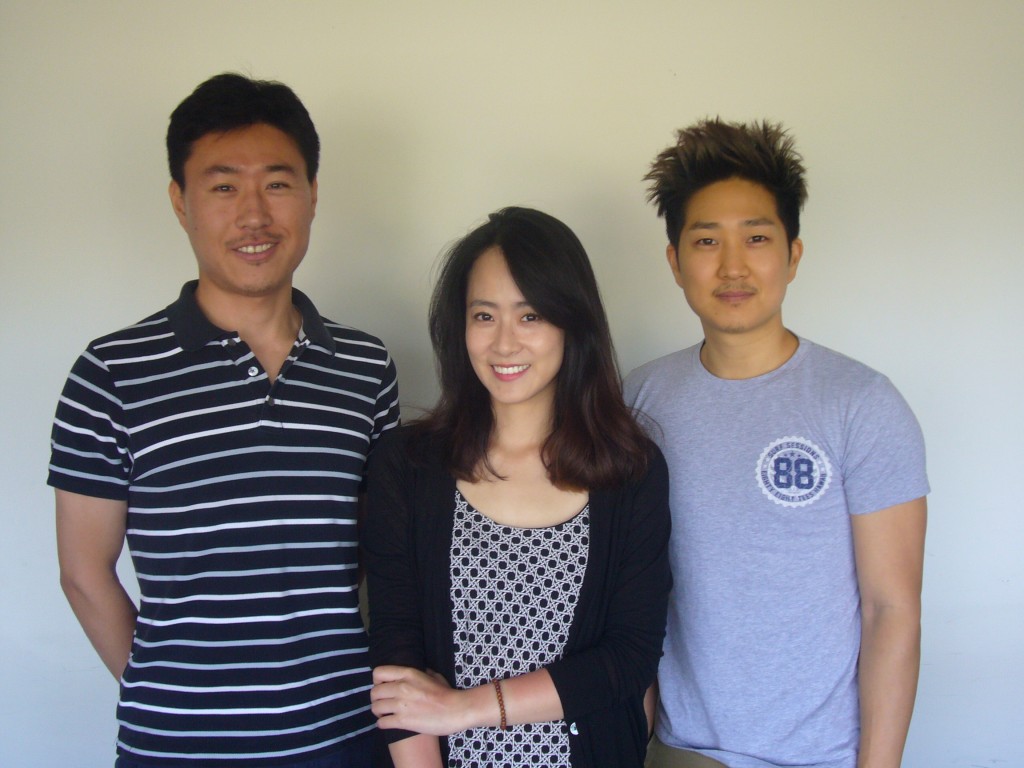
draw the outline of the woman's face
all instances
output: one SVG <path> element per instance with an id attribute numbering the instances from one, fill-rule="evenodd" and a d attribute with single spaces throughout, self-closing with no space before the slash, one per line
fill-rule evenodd
<path id="1" fill-rule="evenodd" d="M 494 407 L 528 405 L 552 409 L 557 375 L 562 363 L 564 348 L 564 332 L 537 314 L 524 297 L 513 279 L 501 249 L 494 245 L 479 256 L 470 271 L 466 299 L 466 346 L 474 371 L 489 393 Z"/>

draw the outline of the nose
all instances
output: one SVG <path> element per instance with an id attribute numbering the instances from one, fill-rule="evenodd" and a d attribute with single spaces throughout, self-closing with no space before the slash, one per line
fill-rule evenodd
<path id="1" fill-rule="evenodd" d="M 746 253 L 742 243 L 734 241 L 730 239 L 723 239 L 720 250 L 719 276 L 723 279 L 734 279 L 743 277 L 747 274 Z"/>
<path id="2" fill-rule="evenodd" d="M 499 320 L 494 339 L 493 346 L 495 352 L 500 355 L 507 356 L 514 354 L 518 350 L 520 346 L 514 323 L 506 321 Z"/>
<path id="3" fill-rule="evenodd" d="M 270 225 L 272 219 L 267 201 L 261 190 L 255 189 L 244 192 L 239 198 L 236 223 L 240 229 L 261 229 Z"/>

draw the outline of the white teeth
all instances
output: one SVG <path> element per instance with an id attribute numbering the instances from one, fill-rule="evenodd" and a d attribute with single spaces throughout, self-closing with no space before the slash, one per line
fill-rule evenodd
<path id="1" fill-rule="evenodd" d="M 273 243 L 263 243 L 265 244 L 241 246 L 237 249 L 240 251 L 247 254 L 257 254 L 262 253 L 268 250 L 272 247 Z"/>
<path id="2" fill-rule="evenodd" d="M 495 370 L 495 372 L 501 375 L 512 375 L 526 370 L 530 365 L 502 366 L 495 365 L 491 367 Z"/>

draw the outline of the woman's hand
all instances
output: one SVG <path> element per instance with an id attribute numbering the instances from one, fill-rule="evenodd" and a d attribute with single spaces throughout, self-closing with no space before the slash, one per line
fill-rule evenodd
<path id="1" fill-rule="evenodd" d="M 445 736 L 471 728 L 562 720 L 565 716 L 559 695 L 545 667 L 517 677 L 502 680 L 504 711 L 500 705 L 492 682 L 466 689 L 452 689 L 442 676 L 430 670 L 423 672 L 411 667 L 385 665 L 373 669 L 374 686 L 371 692 L 371 709 L 378 718 L 378 727 L 384 729 L 397 728 L 422 734 Z"/>
<path id="2" fill-rule="evenodd" d="M 414 668 L 398 666 L 380 666 L 373 670 L 374 687 L 371 691 L 371 709 L 378 718 L 378 727 L 384 729 L 396 728 L 438 736 L 446 736 L 476 725 L 472 720 L 471 713 L 475 690 L 462 691 L 451 688 L 442 676 L 432 671 L 422 672 Z"/>

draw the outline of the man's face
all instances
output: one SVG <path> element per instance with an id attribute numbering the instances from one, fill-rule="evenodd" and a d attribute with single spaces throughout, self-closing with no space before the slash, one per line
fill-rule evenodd
<path id="1" fill-rule="evenodd" d="M 184 168 L 185 190 L 172 180 L 169 191 L 175 213 L 189 238 L 199 266 L 200 288 L 206 300 L 215 301 L 239 297 L 264 297 L 291 291 L 291 276 L 305 256 L 316 205 L 317 183 L 307 181 L 305 162 L 293 140 L 279 129 L 262 123 L 226 132 L 206 134 L 195 142 Z"/>
<path id="2" fill-rule="evenodd" d="M 776 332 L 782 329 L 781 307 L 788 285 L 795 276 L 802 252 L 802 243 L 798 238 L 788 245 L 785 229 L 778 216 L 775 197 L 763 186 L 741 179 L 733 178 L 708 185 L 692 196 L 687 206 L 678 248 L 668 245 L 667 257 L 676 281 L 683 291 L 690 306 L 700 319 L 707 338 Z"/>

